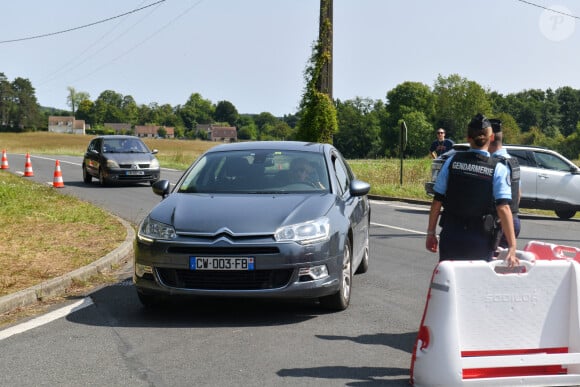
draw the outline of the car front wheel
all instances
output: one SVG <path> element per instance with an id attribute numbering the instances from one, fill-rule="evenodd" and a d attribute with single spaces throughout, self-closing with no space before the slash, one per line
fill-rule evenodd
<path id="1" fill-rule="evenodd" d="M 555 210 L 556 215 L 560 218 L 563 219 L 569 219 L 573 217 L 576 213 L 576 211 L 574 210 Z"/>
<path id="2" fill-rule="evenodd" d="M 320 298 L 321 305 L 325 308 L 338 311 L 345 310 L 349 306 L 351 294 L 352 280 L 353 275 L 352 270 L 352 265 L 350 241 L 347 239 L 345 242 L 343 256 L 339 290 L 334 294 Z"/>
<path id="3" fill-rule="evenodd" d="M 107 182 L 105 178 L 103 170 L 100 167 L 99 172 L 99 182 L 101 186 L 106 186 L 107 184 Z"/>
<path id="4" fill-rule="evenodd" d="M 82 171 L 83 175 L 83 182 L 86 184 L 90 184 L 92 180 L 92 176 L 90 175 L 86 169 L 86 167 L 83 163 Z"/>
<path id="5" fill-rule="evenodd" d="M 363 255 L 363 257 L 355 273 L 356 274 L 362 274 L 367 272 L 369 267 L 369 228 L 367 227 L 366 237 L 364 250 Z"/>

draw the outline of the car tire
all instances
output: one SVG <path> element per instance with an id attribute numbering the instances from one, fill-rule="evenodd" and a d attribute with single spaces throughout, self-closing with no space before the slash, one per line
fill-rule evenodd
<path id="1" fill-rule="evenodd" d="M 85 165 L 83 164 L 82 168 L 83 176 L 83 182 L 86 184 L 90 184 L 92 181 L 92 177 L 88 171 L 87 170 Z"/>
<path id="2" fill-rule="evenodd" d="M 337 311 L 341 311 L 347 309 L 349 305 L 351 296 L 353 272 L 352 271 L 352 260 L 350 242 L 347 238 L 343 250 L 343 258 L 341 268 L 339 289 L 336 293 L 320 298 L 320 303 L 324 308 Z"/>
<path id="3" fill-rule="evenodd" d="M 361 262 L 355 273 L 356 274 L 363 274 L 367 272 L 369 267 L 369 253 L 368 244 L 365 248 Z"/>
<path id="4" fill-rule="evenodd" d="M 571 210 L 565 209 L 567 210 L 555 210 L 556 215 L 561 219 L 569 219 L 573 217 L 576 213 L 576 211 L 575 210 Z"/>
<path id="5" fill-rule="evenodd" d="M 101 186 L 107 186 L 107 180 L 106 180 L 103 172 L 101 168 L 99 168 L 99 182 Z"/>
<path id="6" fill-rule="evenodd" d="M 355 273 L 356 274 L 362 274 L 367 272 L 369 267 L 369 228 L 367 228 L 365 245 L 363 255 L 363 257 Z"/>

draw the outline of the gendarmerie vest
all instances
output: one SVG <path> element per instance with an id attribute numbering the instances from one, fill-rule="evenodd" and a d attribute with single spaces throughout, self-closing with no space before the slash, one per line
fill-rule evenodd
<path id="1" fill-rule="evenodd" d="M 456 153 L 450 163 L 449 168 L 449 175 L 447 189 L 445 196 L 445 213 L 456 219 L 473 219 L 486 215 L 495 213 L 495 208 L 493 196 L 493 178 L 498 159 L 486 156 L 475 152 L 466 151 Z"/>
<path id="2" fill-rule="evenodd" d="M 519 211 L 519 201 L 520 173 L 520 168 L 518 160 L 514 158 L 507 158 L 503 156 L 495 156 L 510 169 L 511 181 L 510 179 L 512 199 L 510 207 L 512 214 L 517 214 Z"/>

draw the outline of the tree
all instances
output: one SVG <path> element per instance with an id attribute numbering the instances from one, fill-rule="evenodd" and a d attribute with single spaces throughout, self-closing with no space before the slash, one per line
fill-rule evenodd
<path id="1" fill-rule="evenodd" d="M 71 106 L 72 115 L 75 116 L 78 107 L 83 100 L 89 100 L 90 98 L 89 93 L 85 92 L 77 92 L 74 87 L 68 86 L 70 87 L 67 87 L 68 92 L 67 99 L 67 104 L 70 108 Z"/>
<path id="2" fill-rule="evenodd" d="M 576 132 L 577 125 L 580 120 L 580 91 L 573 89 L 570 87 L 563 87 L 556 90 L 556 98 L 559 104 L 559 112 L 561 116 L 561 133 L 566 136 Z"/>
<path id="3" fill-rule="evenodd" d="M 519 144 L 521 137 L 521 131 L 515 119 L 508 113 L 500 113 L 493 116 L 492 118 L 496 118 L 501 120 L 502 124 L 503 142 L 505 144 Z"/>
<path id="4" fill-rule="evenodd" d="M 134 99 L 131 95 L 127 95 L 122 98 L 121 104 L 121 109 L 123 117 L 123 123 L 129 123 L 133 125 L 137 124 L 138 116 L 138 108 L 137 104 Z"/>
<path id="5" fill-rule="evenodd" d="M 387 93 L 386 97 L 388 102 L 386 107 L 391 119 L 395 125 L 399 122 L 403 115 L 415 111 L 422 112 L 429 121 L 433 120 L 435 116 L 435 104 L 436 100 L 434 95 L 429 86 L 418 82 L 405 82 L 398 85 L 393 89 Z"/>
<path id="6" fill-rule="evenodd" d="M 437 114 L 435 122 L 436 126 L 444 127 L 448 133 L 452 133 L 457 140 L 466 139 L 466 131 L 467 125 L 473 116 L 478 113 L 489 115 L 492 111 L 490 98 L 487 92 L 477 83 L 463 78 L 456 74 L 446 77 L 439 75 L 432 91 L 436 97 Z"/>
<path id="7" fill-rule="evenodd" d="M 433 122 L 436 110 L 436 98 L 429 86 L 418 82 L 403 82 L 387 93 L 386 97 L 388 102 L 386 108 L 388 115 L 382 134 L 383 143 L 389 154 L 398 154 L 400 146 L 399 143 L 400 124 L 406 115 L 415 112 L 422 113 L 422 120 L 427 120 L 427 122 Z M 426 138 L 431 140 L 433 133 L 428 133 Z M 423 124 L 421 120 L 421 129 Z"/>
<path id="8" fill-rule="evenodd" d="M 324 72 L 332 62 L 332 54 L 331 47 L 326 43 L 331 42 L 332 26 L 330 19 L 321 17 L 319 38 L 313 49 L 313 53 L 310 59 L 309 64 L 305 72 L 306 87 L 300 104 L 301 116 L 297 126 L 297 139 L 304 141 L 333 143 L 333 134 L 338 130 L 336 109 L 330 96 L 319 89 L 326 83 L 321 78 Z M 321 0 L 321 15 L 329 15 L 329 11 L 322 8 L 331 6 L 331 2 Z"/>
<path id="9" fill-rule="evenodd" d="M 377 102 L 370 99 L 362 99 L 357 97 L 353 100 L 348 100 L 343 102 L 337 101 L 337 117 L 339 130 L 334 137 L 334 144 L 346 158 L 357 158 L 376 157 L 380 149 L 380 121 L 378 113 L 373 109 Z"/>
<path id="10" fill-rule="evenodd" d="M 217 122 L 228 122 L 230 126 L 235 126 L 238 120 L 239 116 L 238 111 L 232 103 L 228 101 L 219 101 L 216 106 L 214 116 L 214 120 Z"/>
<path id="11" fill-rule="evenodd" d="M 407 135 L 407 143 L 404 151 L 405 155 L 412 157 L 423 157 L 429 153 L 429 147 L 432 141 L 433 127 L 423 112 L 417 111 L 413 111 L 403 115 L 401 122 L 399 124 L 404 120 L 408 130 Z"/>
<path id="12" fill-rule="evenodd" d="M 13 98 L 12 87 L 10 83 L 4 73 L 0 73 L 0 127 L 7 127 L 11 126 L 11 122 L 10 113 L 13 109 L 14 102 Z"/>
<path id="13" fill-rule="evenodd" d="M 14 113 L 11 117 L 13 122 L 13 127 L 23 131 L 32 130 L 36 130 L 40 121 L 40 109 L 35 94 L 35 90 L 29 80 L 18 77 L 12 83 L 12 93 L 14 100 Z"/>
<path id="14" fill-rule="evenodd" d="M 243 140 L 257 140 L 258 136 L 258 129 L 256 124 L 254 120 L 251 116 L 247 115 L 240 115 L 238 123 L 238 139 Z"/>
<path id="15" fill-rule="evenodd" d="M 95 113 L 95 103 L 88 99 L 84 99 L 86 100 L 81 101 L 78 107 L 75 117 L 84 121 L 92 126 L 96 126 Z"/>
<path id="16" fill-rule="evenodd" d="M 122 109 L 123 103 L 123 97 L 122 95 L 111 90 L 106 90 L 101 93 L 95 102 L 95 124 L 112 123 L 118 123 L 125 122 Z"/>
<path id="17" fill-rule="evenodd" d="M 157 131 L 157 135 L 162 138 L 166 138 L 165 137 L 167 134 L 167 129 L 166 131 L 165 127 L 161 126 L 162 127 L 159 127 Z"/>
<path id="18" fill-rule="evenodd" d="M 192 130 L 199 124 L 208 124 L 212 123 L 215 107 L 210 100 L 205 99 L 198 93 L 193 93 L 189 98 L 187 102 L 179 109 L 178 113 L 180 116 L 182 121 L 187 129 Z"/>

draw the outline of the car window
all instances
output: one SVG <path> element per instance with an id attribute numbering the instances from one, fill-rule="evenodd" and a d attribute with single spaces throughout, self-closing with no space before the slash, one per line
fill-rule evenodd
<path id="1" fill-rule="evenodd" d="M 100 145 L 100 139 L 95 139 L 90 142 L 87 150 L 90 152 L 91 151 L 96 150 L 94 151 L 99 151 Z"/>
<path id="2" fill-rule="evenodd" d="M 535 164 L 528 156 L 528 152 L 524 150 L 508 150 L 509 155 L 517 159 L 519 163 L 520 166 L 535 166 Z"/>
<path id="3" fill-rule="evenodd" d="M 333 154 L 333 163 L 337 180 L 338 182 L 340 193 L 341 195 L 348 191 L 349 184 L 352 178 L 352 174 L 348 168 L 339 156 Z"/>
<path id="4" fill-rule="evenodd" d="M 187 172 L 178 188 L 178 192 L 199 193 L 288 193 L 329 191 L 329 179 L 323 155 L 318 153 L 308 152 L 265 150 L 244 151 L 210 152 L 201 157 Z"/>
<path id="5" fill-rule="evenodd" d="M 146 145 L 138 138 L 122 138 L 108 138 L 104 140 L 103 147 L 103 153 L 148 153 L 150 152 Z"/>
<path id="6" fill-rule="evenodd" d="M 546 169 L 561 171 L 570 171 L 570 165 L 563 160 L 554 155 L 548 153 L 538 152 L 534 152 L 534 154 L 538 167 Z"/>

